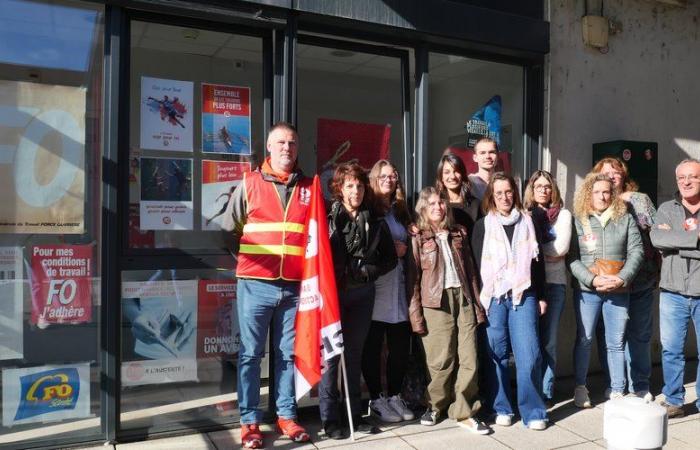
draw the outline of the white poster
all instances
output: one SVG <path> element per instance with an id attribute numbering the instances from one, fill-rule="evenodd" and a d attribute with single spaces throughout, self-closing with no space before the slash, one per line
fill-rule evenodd
<path id="1" fill-rule="evenodd" d="M 80 234 L 84 232 L 85 186 L 85 128 L 86 88 L 0 80 L 0 191 L 4 199 L 0 203 L 0 233 L 25 234 Z"/>
<path id="2" fill-rule="evenodd" d="M 141 157 L 140 162 L 140 230 L 193 230 L 193 189 L 192 185 L 193 165 L 193 159 L 157 158 Z"/>
<path id="3" fill-rule="evenodd" d="M 90 417 L 90 370 L 89 363 L 77 363 L 66 365 L 49 365 L 36 367 L 15 369 L 3 369 L 2 374 L 2 392 L 3 426 L 7 427 L 15 425 L 37 422 L 53 422 L 69 419 Z"/>
<path id="4" fill-rule="evenodd" d="M 125 337 L 126 342 L 133 342 L 133 346 L 122 349 L 124 361 L 122 365 L 122 385 L 127 386 L 197 380 L 197 359 L 196 354 L 197 332 L 197 280 L 173 280 L 168 281 L 122 282 L 122 323 L 125 328 L 124 333 L 131 333 Z"/>
<path id="5" fill-rule="evenodd" d="M 141 95 L 140 148 L 145 149 L 160 150 L 193 151 L 193 82 L 146 77 L 141 77 Z"/>
<path id="6" fill-rule="evenodd" d="M 23 357 L 23 288 L 24 284 L 22 266 L 22 247 L 0 247 L 0 360 L 13 359 L 19 359 Z"/>

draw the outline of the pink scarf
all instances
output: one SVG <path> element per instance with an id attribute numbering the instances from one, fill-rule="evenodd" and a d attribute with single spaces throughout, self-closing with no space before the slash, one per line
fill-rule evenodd
<path id="1" fill-rule="evenodd" d="M 493 298 L 498 298 L 512 291 L 513 305 L 519 305 L 522 300 L 522 294 L 531 284 L 531 260 L 538 256 L 538 244 L 532 220 L 528 214 L 522 214 L 515 207 L 507 217 L 491 211 L 484 219 L 484 225 L 485 229 L 480 271 L 483 286 L 480 295 L 480 301 L 487 312 Z M 502 225 L 516 225 L 511 243 L 510 243 Z"/>

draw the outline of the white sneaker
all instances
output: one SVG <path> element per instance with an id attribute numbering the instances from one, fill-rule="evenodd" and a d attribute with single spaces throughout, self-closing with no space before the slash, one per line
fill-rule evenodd
<path id="1" fill-rule="evenodd" d="M 389 423 L 393 423 L 400 422 L 403 420 L 401 416 L 399 416 L 395 410 L 390 406 L 387 398 L 380 394 L 380 397 L 374 400 L 370 400 L 369 405 L 370 414 L 376 417 L 383 422 Z"/>
<path id="2" fill-rule="evenodd" d="M 473 418 L 469 418 L 464 420 L 457 422 L 457 425 L 465 429 L 474 434 L 481 435 L 487 435 L 492 431 L 487 425 L 480 421 Z"/>
<path id="3" fill-rule="evenodd" d="M 625 396 L 623 392 L 612 391 L 609 396 L 610 401 L 611 400 L 624 398 L 624 396 Z"/>
<path id="4" fill-rule="evenodd" d="M 387 398 L 388 406 L 393 409 L 403 420 L 408 421 L 413 420 L 415 417 L 414 413 L 409 409 L 399 394 Z"/>
<path id="5" fill-rule="evenodd" d="M 654 401 L 655 399 L 654 395 L 652 394 L 648 391 L 641 391 L 633 393 L 635 396 L 643 399 L 646 403 L 650 403 Z"/>
<path id="6" fill-rule="evenodd" d="M 528 423 L 527 427 L 528 429 L 533 430 L 541 431 L 546 429 L 547 427 L 547 422 L 544 420 L 532 420 Z"/>
<path id="7" fill-rule="evenodd" d="M 499 414 L 496 416 L 495 423 L 497 425 L 507 427 L 512 425 L 512 418 L 510 415 L 504 414 Z"/>
<path id="8" fill-rule="evenodd" d="M 592 406 L 586 386 L 582 385 L 575 386 L 574 399 L 574 403 L 576 407 L 583 408 L 591 408 Z"/>

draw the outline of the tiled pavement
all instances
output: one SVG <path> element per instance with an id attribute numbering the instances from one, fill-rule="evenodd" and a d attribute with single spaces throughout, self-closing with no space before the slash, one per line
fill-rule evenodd
<path id="1" fill-rule="evenodd" d="M 475 436 L 456 426 L 454 421 L 446 420 L 433 427 L 421 426 L 417 421 L 401 425 L 381 426 L 382 433 L 370 436 L 358 436 L 353 444 L 349 439 L 338 441 L 325 439 L 321 432 L 316 410 L 306 411 L 301 420 L 312 435 L 312 443 L 301 445 L 279 438 L 278 434 L 267 429 L 266 440 L 267 448 L 305 450 L 315 449 L 352 450 L 391 450 L 414 449 L 438 450 L 461 449 L 564 449 L 581 450 L 605 448 L 603 437 L 603 390 L 601 377 L 592 376 L 588 381 L 595 407 L 587 410 L 580 410 L 574 406 L 571 398 L 565 398 L 563 393 L 573 392 L 573 379 L 561 379 L 557 388 L 561 390 L 560 401 L 550 411 L 550 427 L 544 431 L 532 431 L 524 428 L 519 421 L 509 428 L 493 426 L 494 432 L 488 436 Z M 116 445 L 116 450 L 132 450 L 136 449 L 165 450 L 235 449 L 240 448 L 240 435 L 238 427 L 230 430 L 189 435 Z M 668 442 L 664 449 L 700 449 L 700 415 L 694 406 L 695 396 L 695 383 L 686 383 L 686 417 L 669 421 Z M 656 367 L 652 380 L 652 386 L 660 387 L 660 369 Z M 686 374 L 694 377 L 697 361 L 686 366 Z M 93 449 L 109 450 L 110 446 L 100 446 Z"/>

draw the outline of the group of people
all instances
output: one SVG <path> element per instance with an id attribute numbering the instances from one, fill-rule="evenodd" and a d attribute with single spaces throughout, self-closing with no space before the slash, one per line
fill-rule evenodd
<path id="1" fill-rule="evenodd" d="M 700 339 L 700 261 L 698 216 L 700 209 L 700 161 L 684 159 L 675 170 L 679 193 L 657 211 L 648 196 L 638 191 L 622 161 L 608 157 L 596 164 L 575 194 L 573 214 L 564 207 L 555 178 L 540 169 L 530 176 L 521 202 L 518 184 L 510 175 L 497 171 L 497 142 L 484 137 L 475 144 L 474 157 L 479 172 L 469 175 L 461 158 L 447 151 L 440 160 L 434 185 L 421 189 L 412 215 L 397 168 L 388 160 L 378 160 L 368 172 L 356 163 L 338 164 L 329 185 L 334 200 L 328 209 L 328 222 L 339 300 L 351 419 L 355 432 L 376 434 L 379 430 L 364 419 L 361 398 L 361 376 L 370 393 L 369 412 L 386 423 L 415 419 L 401 396 L 413 334 L 420 336 L 428 374 L 420 423 L 429 427 L 447 416 L 472 433 L 489 434 L 488 422 L 510 427 L 517 410 L 524 426 L 533 430 L 545 430 L 554 393 L 559 323 L 564 306 L 568 270 L 572 274 L 574 308 L 577 326 L 574 354 L 575 380 L 574 403 L 583 409 L 592 407 L 586 384 L 592 340 L 598 333 L 601 362 L 609 377 L 608 398 L 622 397 L 627 391 L 650 401 L 649 380 L 651 370 L 650 347 L 654 291 L 659 285 L 665 403 L 670 417 L 683 415 L 684 341 L 691 318 Z M 238 314 L 241 332 L 238 374 L 238 392 L 244 448 L 260 448 L 263 443 L 259 405 L 260 362 L 270 328 L 274 358 L 274 398 L 280 431 L 298 443 L 310 438 L 296 419 L 293 373 L 294 322 L 303 254 L 303 225 L 308 203 L 300 192 L 311 183 L 297 167 L 298 139 L 295 127 L 281 122 L 270 129 L 267 144 L 269 156 L 259 169 L 248 174 L 230 198 L 223 226 L 241 238 L 238 253 Z M 319 387 L 320 414 L 326 436 L 335 439 L 344 438 L 348 426 L 341 411 L 337 358 L 328 362 Z M 512 353 L 515 363 L 518 398 L 512 398 L 509 362 Z M 381 367 L 386 366 L 386 390 L 382 384 Z M 389 352 L 382 362 L 384 341 Z"/>

